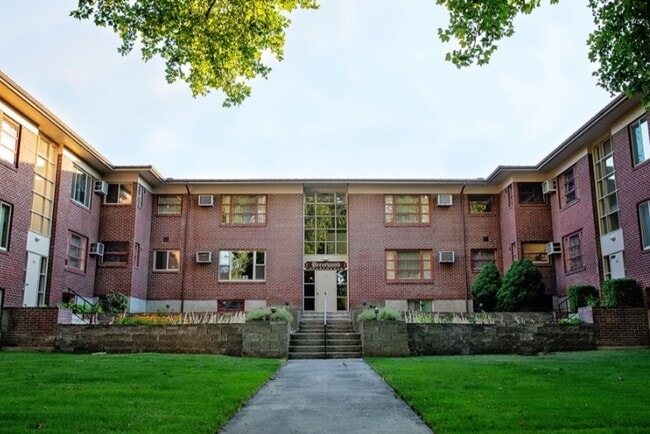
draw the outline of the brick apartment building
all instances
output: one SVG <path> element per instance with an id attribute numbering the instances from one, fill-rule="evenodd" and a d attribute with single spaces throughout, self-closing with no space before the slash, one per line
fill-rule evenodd
<path id="1" fill-rule="evenodd" d="M 469 311 L 474 309 L 469 288 L 483 265 L 493 261 L 503 273 L 517 259 L 530 258 L 543 273 L 548 293 L 562 298 L 570 284 L 589 284 L 599 287 L 604 279 L 627 276 L 650 288 L 650 140 L 648 136 L 648 115 L 638 99 L 616 98 L 535 166 L 499 167 L 485 179 L 359 180 L 167 180 L 152 167 L 115 166 L 5 74 L 0 73 L 0 295 L 4 306 L 56 306 L 70 290 L 91 300 L 116 290 L 130 296 L 130 311 L 155 311 L 160 308 L 178 311 L 240 310 L 287 302 L 307 310 L 348 310 L 365 302 L 383 304 L 402 310 Z"/>

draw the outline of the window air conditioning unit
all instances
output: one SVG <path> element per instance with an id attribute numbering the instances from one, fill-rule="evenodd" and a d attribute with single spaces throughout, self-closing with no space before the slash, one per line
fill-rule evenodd
<path id="1" fill-rule="evenodd" d="M 441 207 L 447 207 L 452 206 L 453 202 L 453 196 L 450 194 L 438 194 L 437 199 L 437 205 Z"/>
<path id="2" fill-rule="evenodd" d="M 547 243 L 546 248 L 547 255 L 550 255 L 561 254 L 561 243 L 559 242 L 551 242 Z"/>
<path id="3" fill-rule="evenodd" d="M 105 247 L 103 243 L 91 243 L 90 246 L 89 254 L 95 256 L 103 256 L 104 254 L 104 249 Z"/>
<path id="4" fill-rule="evenodd" d="M 213 207 L 214 205 L 214 196 L 212 195 L 199 195 L 198 198 L 198 205 L 201 207 Z"/>
<path id="5" fill-rule="evenodd" d="M 439 263 L 454 263 L 455 261 L 455 252 L 453 251 L 440 251 L 439 254 Z"/>
<path id="6" fill-rule="evenodd" d="M 212 252 L 208 251 L 198 251 L 200 252 L 196 252 L 195 262 L 201 264 L 208 264 L 212 263 Z"/>
<path id="7" fill-rule="evenodd" d="M 549 194 L 555 192 L 556 192 L 556 181 L 554 180 L 547 180 L 542 183 L 542 190 L 543 194 Z"/>
<path id="8" fill-rule="evenodd" d="M 94 192 L 99 194 L 102 195 L 107 195 L 108 193 L 108 184 L 107 182 L 98 180 L 99 181 L 95 181 L 94 186 Z"/>

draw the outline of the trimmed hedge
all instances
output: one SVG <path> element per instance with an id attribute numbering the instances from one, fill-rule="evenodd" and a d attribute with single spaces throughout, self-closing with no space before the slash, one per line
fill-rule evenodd
<path id="1" fill-rule="evenodd" d="M 606 307 L 616 308 L 629 307 L 643 307 L 644 303 L 643 298 L 643 294 L 641 285 L 635 279 L 622 278 L 607 280 L 603 283 L 603 306 Z"/>

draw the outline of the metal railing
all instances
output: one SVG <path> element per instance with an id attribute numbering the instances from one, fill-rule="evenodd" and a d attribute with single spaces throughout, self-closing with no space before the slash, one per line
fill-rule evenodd
<path id="1" fill-rule="evenodd" d="M 83 321 L 89 320 L 89 323 L 92 324 L 96 316 L 97 311 L 97 307 L 100 302 L 94 303 L 75 291 L 70 288 L 66 288 L 68 299 L 69 299 L 68 303 L 71 303 L 75 305 L 80 305 L 84 307 L 79 311 L 75 311 L 74 306 L 72 309 L 74 315 L 75 315 Z"/>

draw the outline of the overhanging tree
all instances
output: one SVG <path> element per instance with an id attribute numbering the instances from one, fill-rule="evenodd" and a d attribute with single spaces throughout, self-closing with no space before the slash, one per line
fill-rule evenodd
<path id="1" fill-rule="evenodd" d="M 238 105 L 251 93 L 249 81 L 256 77 L 267 77 L 272 69 L 262 59 L 265 52 L 282 61 L 286 29 L 291 23 L 287 15 L 298 8 L 318 9 L 318 0 L 80 0 L 71 15 L 78 19 L 92 19 L 96 25 L 111 28 L 123 41 L 118 51 L 125 56 L 139 43 L 144 61 L 159 55 L 166 62 L 165 72 L 168 82 L 182 80 L 188 83 L 194 96 L 207 94 L 212 90 L 222 90 L 225 96 L 224 106 Z M 625 92 L 629 96 L 640 92 L 646 107 L 650 107 L 650 0 L 588 0 L 596 27 L 588 40 L 590 60 L 598 64 L 596 71 L 597 83 L 611 93 Z M 542 0 L 434 0 L 449 11 L 450 19 L 447 29 L 437 29 L 442 42 L 456 42 L 459 47 L 446 54 L 446 59 L 459 67 L 488 63 L 500 40 L 514 34 L 514 19 L 521 14 L 529 14 L 542 5 Z M 553 5 L 560 0 L 548 0 Z"/>

